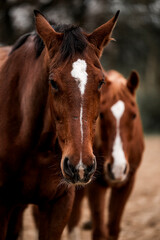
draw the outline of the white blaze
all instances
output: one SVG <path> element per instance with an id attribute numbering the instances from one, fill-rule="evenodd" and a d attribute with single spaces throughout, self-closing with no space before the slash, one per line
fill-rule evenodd
<path id="1" fill-rule="evenodd" d="M 114 141 L 112 154 L 113 160 L 112 172 L 113 172 L 115 178 L 123 180 L 124 177 L 125 179 L 124 172 L 124 171 L 126 167 L 126 160 L 125 155 L 124 153 L 121 139 L 120 134 L 119 128 L 120 120 L 124 112 L 125 108 L 124 102 L 120 100 L 119 100 L 111 107 L 111 111 L 113 115 L 116 119 L 117 126 L 116 127 L 116 136 Z"/>
<path id="2" fill-rule="evenodd" d="M 83 143 L 83 119 L 82 121 L 83 113 L 83 107 L 81 103 L 80 112 L 80 123 L 81 137 L 81 143 Z"/>
<path id="3" fill-rule="evenodd" d="M 79 59 L 73 63 L 72 68 L 71 74 L 72 76 L 78 84 L 79 89 L 81 94 L 82 102 L 80 108 L 80 124 L 81 140 L 81 144 L 83 144 L 83 96 L 85 91 L 85 87 L 87 82 L 87 77 L 88 75 L 86 71 L 87 67 L 86 61 Z M 83 178 L 82 169 L 83 165 L 82 160 L 82 153 L 80 153 L 80 161 L 78 165 L 77 166 L 79 169 L 81 166 L 81 178 Z"/>
<path id="4" fill-rule="evenodd" d="M 82 96 L 82 98 L 85 91 L 85 86 L 87 82 L 87 77 L 88 75 L 86 71 L 87 65 L 85 61 L 80 59 L 77 60 L 77 61 L 73 63 L 72 68 L 71 74 L 73 78 L 74 77 L 78 84 L 78 86 L 80 90 Z"/>
<path id="5" fill-rule="evenodd" d="M 75 226 L 77 227 L 74 227 L 70 233 L 68 235 L 68 240 L 81 240 L 81 237 L 80 230 L 79 226 Z"/>

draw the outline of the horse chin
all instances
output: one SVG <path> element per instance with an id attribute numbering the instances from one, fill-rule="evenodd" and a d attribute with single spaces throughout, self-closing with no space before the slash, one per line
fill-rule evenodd
<path id="1" fill-rule="evenodd" d="M 91 182 L 91 180 L 90 180 L 86 182 L 77 182 L 73 184 L 76 186 L 80 186 L 85 187 L 87 184 Z"/>
<path id="2" fill-rule="evenodd" d="M 65 184 L 77 186 L 82 186 L 82 187 L 86 185 L 91 182 L 92 179 L 91 178 L 86 180 L 87 179 L 84 179 L 76 181 L 73 179 L 64 177 L 64 181 L 67 183 Z"/>
<path id="3" fill-rule="evenodd" d="M 108 173 L 105 173 L 105 178 L 108 183 L 111 187 L 118 187 L 122 186 L 126 183 L 128 179 L 128 175 L 126 175 L 122 178 L 124 179 L 114 179 L 109 176 Z"/>

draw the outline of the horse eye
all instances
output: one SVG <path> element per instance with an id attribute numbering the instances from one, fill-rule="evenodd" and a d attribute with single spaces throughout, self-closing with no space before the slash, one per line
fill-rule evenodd
<path id="1" fill-rule="evenodd" d="M 52 87 L 56 90 L 58 90 L 58 86 L 56 82 L 52 79 L 50 80 L 49 80 L 51 84 Z"/>
<path id="2" fill-rule="evenodd" d="M 99 90 L 104 83 L 105 85 L 105 83 L 104 79 L 100 81 L 98 87 Z"/>

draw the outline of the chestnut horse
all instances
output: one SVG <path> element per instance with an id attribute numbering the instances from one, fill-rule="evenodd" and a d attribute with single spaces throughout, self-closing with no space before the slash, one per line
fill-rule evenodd
<path id="1" fill-rule="evenodd" d="M 39 239 L 48 240 L 53 239 L 58 240 L 66 224 L 71 211 L 74 194 L 74 189 L 71 184 L 84 184 L 90 181 L 96 169 L 96 160 L 92 149 L 95 127 L 95 123 L 98 115 L 100 98 L 100 90 L 101 86 L 104 82 L 104 76 L 99 59 L 106 44 L 110 41 L 111 37 L 112 31 L 116 23 L 119 12 L 111 19 L 106 23 L 96 29 L 90 34 L 83 32 L 79 27 L 62 25 L 52 27 L 43 15 L 35 9 L 35 18 L 37 33 L 30 33 L 21 37 L 13 47 L 9 55 L 3 64 L 0 71 L 0 239 L 16 239 L 19 230 L 17 222 L 21 220 L 22 211 L 26 204 L 32 203 L 38 205 L 40 213 L 40 226 Z M 61 183 L 71 183 L 70 185 L 65 185 Z"/>
<path id="2" fill-rule="evenodd" d="M 129 196 L 131 193 L 135 179 L 136 171 L 140 164 L 144 147 L 143 132 L 135 94 L 139 81 L 139 75 L 133 70 L 128 80 L 128 81 L 119 73 L 113 70 L 106 73 L 106 85 L 102 87 L 101 98 L 101 106 L 100 117 L 97 121 L 95 143 L 95 151 L 97 159 L 103 158 L 103 165 L 99 165 L 102 161 L 98 161 L 98 170 L 101 174 L 97 178 L 97 179 L 87 186 L 87 194 L 92 215 L 93 231 L 92 240 L 117 240 L 120 229 L 120 223 L 124 209 Z M 84 190 L 77 190 L 74 205 L 70 219 L 69 226 L 70 239 L 80 239 L 77 235 L 77 226 L 80 216 L 80 206 L 84 194 Z M 109 213 L 107 226 L 105 226 L 104 212 L 105 208 L 105 198 L 106 190 L 111 186 L 111 192 L 109 204 Z"/>

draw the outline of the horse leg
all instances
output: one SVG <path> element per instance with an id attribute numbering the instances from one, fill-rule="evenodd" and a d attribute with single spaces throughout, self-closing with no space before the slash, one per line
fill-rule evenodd
<path id="1" fill-rule="evenodd" d="M 6 238 L 8 225 L 11 212 L 12 212 L 12 208 L 9 206 L 3 204 L 2 206 L 0 203 L 0 240 L 5 240 Z"/>
<path id="2" fill-rule="evenodd" d="M 78 226 L 79 220 L 80 222 L 81 212 L 81 207 L 82 201 L 84 197 L 85 193 L 85 188 L 81 188 L 83 189 L 79 189 L 75 191 L 75 197 L 73 206 L 69 221 L 68 226 L 68 230 L 69 234 L 68 239 L 72 240 L 76 240 L 80 239 L 80 231 Z"/>
<path id="3" fill-rule="evenodd" d="M 111 240 L 117 240 L 120 230 L 120 223 L 124 209 L 125 206 L 128 199 L 133 188 L 134 182 L 134 176 L 132 176 L 124 186 L 117 188 L 112 188 L 109 206 L 109 210 L 108 229 L 108 235 L 109 233 L 108 239 Z"/>
<path id="4" fill-rule="evenodd" d="M 23 213 L 27 205 L 22 205 L 24 206 L 19 206 L 15 208 L 12 212 L 11 217 L 10 217 L 7 231 L 7 235 L 5 240 L 11 240 L 9 239 L 16 240 L 17 240 L 21 232 L 23 224 Z"/>
<path id="5" fill-rule="evenodd" d="M 39 210 L 37 205 L 33 205 L 32 208 L 32 214 L 34 219 L 35 225 L 35 226 L 37 229 L 38 231 L 39 227 L 39 216 L 40 218 L 39 214 Z"/>
<path id="6" fill-rule="evenodd" d="M 70 187 L 62 196 L 56 199 L 53 199 L 53 201 L 47 204 L 39 206 L 39 212 L 40 216 L 39 223 L 39 240 L 60 240 L 63 231 L 69 219 L 73 204 L 74 198 L 74 187 Z"/>
<path id="7" fill-rule="evenodd" d="M 88 195 L 89 203 L 91 211 L 92 216 L 93 232 L 92 239 L 95 240 L 106 240 L 107 235 L 104 218 L 105 200 L 105 196 L 107 188 L 101 185 L 97 182 L 95 181 L 88 186 Z"/>

